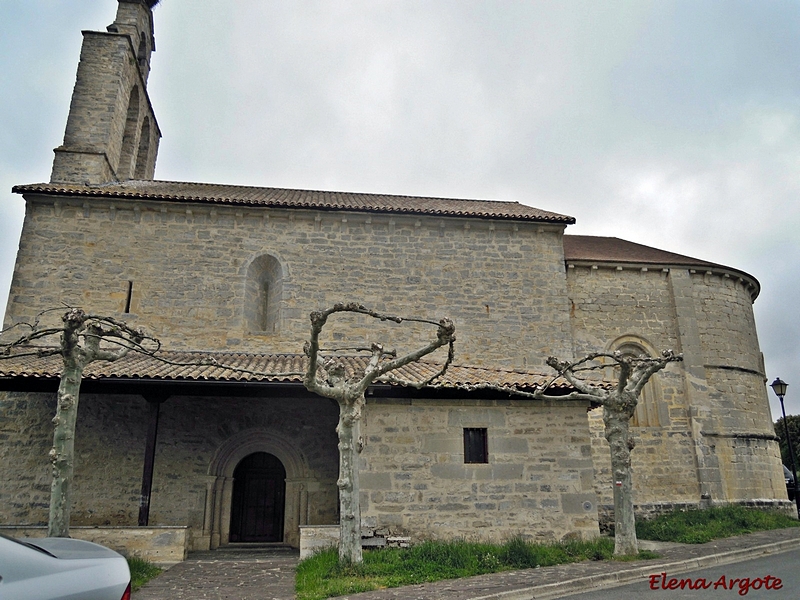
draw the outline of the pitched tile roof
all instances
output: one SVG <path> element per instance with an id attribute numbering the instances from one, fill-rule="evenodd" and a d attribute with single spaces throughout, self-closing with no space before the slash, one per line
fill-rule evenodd
<path id="1" fill-rule="evenodd" d="M 247 206 L 259 206 L 292 209 L 336 210 L 498 219 L 571 224 L 576 220 L 572 217 L 542 210 L 515 202 L 422 197 L 396 195 L 286 189 L 217 184 L 140 180 L 130 180 L 99 185 L 86 185 L 54 183 L 44 183 L 14 186 L 12 192 L 21 194 L 38 193 L 51 195 L 135 199 Z"/>
<path id="2" fill-rule="evenodd" d="M 705 271 L 718 271 L 747 280 L 752 287 L 752 298 L 756 298 L 760 290 L 760 285 L 756 278 L 745 272 L 731 267 L 662 250 L 613 237 L 608 237 L 573 235 L 563 235 L 563 245 L 566 262 L 605 263 L 644 266 L 650 265 L 667 268 L 672 267 L 685 267 Z"/>
<path id="3" fill-rule="evenodd" d="M 566 261 L 589 261 L 635 263 L 640 264 L 651 264 L 722 267 L 721 265 L 639 244 L 614 237 L 585 236 L 581 235 L 565 235 L 563 244 Z"/>
<path id="4" fill-rule="evenodd" d="M 191 381 L 301 383 L 307 357 L 300 354 L 267 354 L 180 352 L 161 352 L 161 360 L 148 355 L 132 353 L 114 362 L 97 361 L 87 366 L 83 378 L 93 380 L 118 379 L 161 381 Z M 484 384 L 530 390 L 549 381 L 550 376 L 528 372 L 452 365 L 443 378 L 437 381 L 441 386 L 453 388 Z M 31 355 L 0 359 L 0 379 L 53 379 L 59 377 L 63 366 L 60 355 L 41 357 Z M 393 372 L 397 378 L 416 383 L 423 381 L 436 373 L 442 365 L 419 360 Z M 334 358 L 344 363 L 348 376 L 363 372 L 368 360 L 367 356 L 341 356 Z M 569 385 L 562 381 L 553 386 L 558 389 L 570 389 Z"/>

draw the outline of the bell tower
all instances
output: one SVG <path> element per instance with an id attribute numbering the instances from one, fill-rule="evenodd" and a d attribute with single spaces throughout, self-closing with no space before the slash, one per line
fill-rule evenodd
<path id="1" fill-rule="evenodd" d="M 159 0 L 119 0 L 116 19 L 105 32 L 83 31 L 83 44 L 63 144 L 56 149 L 51 178 L 52 183 L 98 184 L 135 179 L 153 179 L 159 141 L 161 136 L 146 88 L 152 54 L 155 50 L 152 10 Z"/>

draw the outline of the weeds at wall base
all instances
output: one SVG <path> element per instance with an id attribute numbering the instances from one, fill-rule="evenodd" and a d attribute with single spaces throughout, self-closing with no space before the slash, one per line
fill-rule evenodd
<path id="1" fill-rule="evenodd" d="M 336 549 L 325 550 L 301 562 L 296 571 L 296 590 L 298 600 L 312 600 L 391 587 L 395 587 L 511 570 L 541 567 L 587 560 L 613 560 L 614 540 L 603 537 L 588 541 L 571 541 L 549 544 L 537 544 L 520 537 L 514 537 L 502 545 L 462 541 L 440 542 L 424 542 L 410 548 L 373 550 L 364 553 L 364 562 L 357 565 L 340 563 Z M 642 555 L 625 559 L 655 558 L 655 553 L 649 552 Z"/>
<path id="2" fill-rule="evenodd" d="M 162 569 L 146 560 L 136 557 L 128 557 L 127 560 L 131 574 L 131 588 L 133 592 L 139 589 L 150 580 L 158 576 L 162 571 Z"/>

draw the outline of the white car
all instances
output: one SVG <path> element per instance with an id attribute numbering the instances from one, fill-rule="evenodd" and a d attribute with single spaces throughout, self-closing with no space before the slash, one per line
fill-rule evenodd
<path id="1" fill-rule="evenodd" d="M 16 539 L 0 534 L 0 600 L 130 600 L 130 572 L 126 559 L 118 553 L 100 545 L 85 541 L 68 538 L 46 538 Z"/>

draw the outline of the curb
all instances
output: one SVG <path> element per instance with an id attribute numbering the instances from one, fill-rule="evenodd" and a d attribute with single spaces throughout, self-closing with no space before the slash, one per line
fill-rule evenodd
<path id="1" fill-rule="evenodd" d="M 584 592 L 611 588 L 635 582 L 642 577 L 646 577 L 654 573 L 668 570 L 672 574 L 679 574 L 703 568 L 725 565 L 740 562 L 761 556 L 780 553 L 800 547 L 800 539 L 792 539 L 700 557 L 648 565 L 600 575 L 595 575 L 513 590 L 487 595 L 472 597 L 464 600 L 546 600 Z"/>

